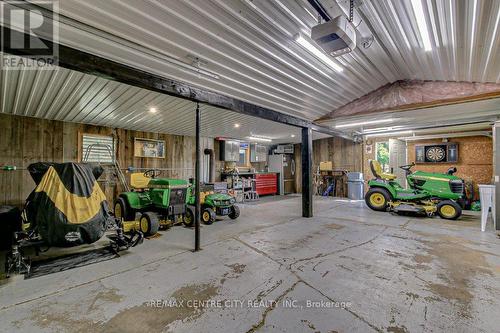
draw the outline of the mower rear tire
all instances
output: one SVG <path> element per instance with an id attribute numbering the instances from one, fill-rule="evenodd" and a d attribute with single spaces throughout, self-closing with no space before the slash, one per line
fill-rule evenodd
<path id="1" fill-rule="evenodd" d="M 158 231 L 160 225 L 158 216 L 155 213 L 151 212 L 145 212 L 140 216 L 139 223 L 139 230 L 147 237 L 155 235 Z"/>
<path id="2" fill-rule="evenodd" d="M 389 203 L 391 200 L 391 195 L 389 191 L 384 188 L 378 187 L 374 187 L 369 189 L 365 196 L 365 201 L 369 208 L 376 211 L 386 211 Z"/>
<path id="3" fill-rule="evenodd" d="M 437 204 L 437 212 L 440 217 L 444 219 L 454 220 L 458 219 L 461 215 L 462 213 L 462 209 L 458 203 L 452 200 L 443 200 Z"/>
<path id="4" fill-rule="evenodd" d="M 240 215 L 240 210 L 238 206 L 234 205 L 231 207 L 231 211 L 228 216 L 232 219 L 237 219 Z"/>
<path id="5" fill-rule="evenodd" d="M 216 219 L 216 214 L 213 209 L 209 208 L 204 208 L 201 215 L 201 219 L 204 224 L 209 225 L 213 223 Z"/>
<path id="6" fill-rule="evenodd" d="M 128 203 L 124 197 L 118 197 L 114 205 L 114 213 L 115 217 L 121 219 L 122 217 L 124 221 L 134 221 L 135 219 L 135 211 L 134 209 L 130 207 Z"/>
<path id="7" fill-rule="evenodd" d="M 194 208 L 191 206 L 187 206 L 186 208 L 186 212 L 183 221 L 184 226 L 188 227 L 192 227 L 194 224 L 195 219 L 194 214 Z"/>

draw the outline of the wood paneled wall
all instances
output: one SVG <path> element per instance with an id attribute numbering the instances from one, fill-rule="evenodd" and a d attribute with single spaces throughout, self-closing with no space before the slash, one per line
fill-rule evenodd
<path id="1" fill-rule="evenodd" d="M 56 121 L 25 117 L 0 114 L 0 165 L 14 165 L 21 169 L 16 171 L 0 171 L 0 206 L 5 204 L 21 206 L 34 187 L 34 183 L 26 169 L 29 164 L 40 161 L 63 162 L 79 161 L 79 133 L 114 135 L 117 147 L 117 159 L 123 169 L 131 166 L 139 168 L 175 168 L 175 170 L 165 171 L 161 176 L 187 179 L 194 176 L 195 146 L 195 137 L 137 131 Z M 152 158 L 140 158 L 134 157 L 133 145 L 135 137 L 165 140 L 166 158 L 162 159 Z M 118 185 L 104 188 L 108 200 L 114 200 L 115 195 L 122 190 Z M 210 138 L 202 138 L 202 153 L 204 148 L 214 148 L 214 140 Z"/>
<path id="2" fill-rule="evenodd" d="M 363 166 L 362 145 L 340 137 L 332 137 L 313 141 L 313 170 L 316 171 L 322 161 L 332 161 L 334 169 L 344 169 L 353 172 L 355 171 L 362 172 Z M 301 167 L 300 144 L 295 144 L 294 157 L 296 165 L 296 188 L 297 192 L 301 192 Z"/>

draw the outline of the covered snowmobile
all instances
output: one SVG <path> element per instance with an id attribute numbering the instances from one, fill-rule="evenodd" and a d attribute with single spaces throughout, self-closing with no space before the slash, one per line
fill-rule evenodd
<path id="1" fill-rule="evenodd" d="M 48 246 L 61 246 L 65 247 L 93 243 L 102 237 L 110 220 L 109 209 L 105 196 L 96 180 L 103 172 L 102 167 L 88 164 L 70 163 L 33 163 L 27 169 L 37 185 L 26 201 L 26 216 L 32 230 L 37 230 L 44 241 Z"/>
<path id="2" fill-rule="evenodd" d="M 100 239 L 107 230 L 113 229 L 117 232 L 107 236 L 110 240 L 111 251 L 116 252 L 134 246 L 142 242 L 143 238 L 142 233 L 136 232 L 128 236 L 124 235 L 121 221 L 114 219 L 109 212 L 109 207 L 105 196 L 97 182 L 97 178 L 103 173 L 103 168 L 98 165 L 83 163 L 53 163 L 41 162 L 28 165 L 28 170 L 36 185 L 34 189 L 27 199 L 23 213 L 24 231 L 14 233 L 15 243 L 6 258 L 6 271 L 7 275 L 12 271 L 30 274 L 30 261 L 24 258 L 22 248 L 33 247 L 38 254 L 41 246 L 52 247 L 68 247 L 93 243 Z"/>

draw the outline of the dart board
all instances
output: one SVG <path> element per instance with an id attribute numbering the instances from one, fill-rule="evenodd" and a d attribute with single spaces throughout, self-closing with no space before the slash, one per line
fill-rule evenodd
<path id="1" fill-rule="evenodd" d="M 426 159 L 430 162 L 441 162 L 445 159 L 446 155 L 446 151 L 443 147 L 437 146 L 432 146 L 434 147 L 429 147 L 426 151 Z"/>
<path id="2" fill-rule="evenodd" d="M 444 144 L 424 145 L 415 145 L 415 163 L 454 163 L 458 162 L 458 144 L 454 143 L 442 143 Z"/>

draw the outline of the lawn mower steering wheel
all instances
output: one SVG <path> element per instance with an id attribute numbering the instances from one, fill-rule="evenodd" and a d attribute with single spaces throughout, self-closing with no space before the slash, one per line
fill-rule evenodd
<path id="1" fill-rule="evenodd" d="M 150 169 L 146 171 L 145 171 L 143 175 L 148 178 L 155 178 L 161 174 L 161 171 L 159 170 L 154 169 Z"/>
<path id="2" fill-rule="evenodd" d="M 412 164 L 400 166 L 400 168 L 406 171 L 409 171 L 415 164 L 416 163 L 412 163 Z"/>

